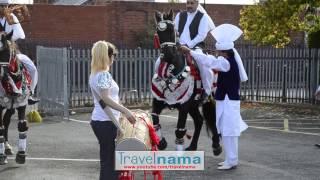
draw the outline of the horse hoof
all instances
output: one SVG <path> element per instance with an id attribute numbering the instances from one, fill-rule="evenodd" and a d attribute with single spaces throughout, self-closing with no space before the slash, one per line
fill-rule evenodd
<path id="1" fill-rule="evenodd" d="M 16 159 L 15 160 L 17 164 L 24 164 L 26 160 L 26 155 L 24 151 L 19 151 L 16 156 Z"/>
<path id="2" fill-rule="evenodd" d="M 8 163 L 7 158 L 8 157 L 4 154 L 0 154 L 0 165 L 4 165 Z"/>
<path id="3" fill-rule="evenodd" d="M 162 138 L 159 143 L 158 148 L 159 150 L 163 150 L 166 149 L 167 145 L 167 140 L 166 142 L 165 138 Z"/>
<path id="4" fill-rule="evenodd" d="M 12 149 L 5 149 L 5 154 L 8 155 L 13 155 L 14 153 Z"/>
<path id="5" fill-rule="evenodd" d="M 213 152 L 214 156 L 217 156 L 221 154 L 222 152 L 222 147 L 219 145 L 215 147 L 213 145 L 212 149 L 213 147 Z"/>
<path id="6" fill-rule="evenodd" d="M 14 153 L 14 151 L 13 151 L 11 146 L 7 141 L 5 144 L 5 154 L 8 155 L 13 155 Z"/>
<path id="7" fill-rule="evenodd" d="M 184 150 L 189 151 L 193 151 L 197 150 L 197 146 L 191 146 L 191 145 Z"/>

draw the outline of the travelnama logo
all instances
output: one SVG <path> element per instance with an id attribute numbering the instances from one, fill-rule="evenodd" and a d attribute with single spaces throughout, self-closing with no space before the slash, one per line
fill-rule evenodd
<path id="1" fill-rule="evenodd" d="M 115 151 L 115 160 L 116 170 L 204 170 L 204 151 Z"/>

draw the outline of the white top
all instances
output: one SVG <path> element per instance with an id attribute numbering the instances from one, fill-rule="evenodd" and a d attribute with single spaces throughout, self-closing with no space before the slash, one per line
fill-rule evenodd
<path id="1" fill-rule="evenodd" d="M 12 40 L 15 41 L 19 39 L 25 39 L 25 34 L 23 29 L 22 28 L 21 24 L 20 24 L 18 19 L 12 12 L 11 15 L 12 16 L 15 23 L 15 24 L 10 25 L 5 18 L 6 17 L 0 18 L 0 22 L 3 27 L 5 23 L 6 28 L 5 26 L 5 32 L 8 33 L 10 33 L 13 29 L 13 33 Z"/>
<path id="2" fill-rule="evenodd" d="M 109 90 L 109 97 L 114 101 L 119 103 L 119 88 L 117 84 L 113 79 L 111 74 L 110 73 L 105 71 L 106 72 L 99 72 L 93 75 L 90 75 L 89 80 L 89 84 L 90 88 L 95 90 L 96 93 L 100 96 L 101 96 L 101 90 Z M 98 121 L 111 121 L 111 118 L 107 115 L 98 102 L 94 96 L 94 109 L 92 113 L 91 120 Z M 110 108 L 114 116 L 118 121 L 120 117 L 120 112 L 116 110 Z"/>
<path id="3" fill-rule="evenodd" d="M 184 29 L 180 35 L 179 42 L 180 40 L 180 44 L 185 44 L 190 48 L 194 48 L 194 46 L 203 41 L 204 41 L 209 31 L 211 30 L 209 24 L 209 19 L 210 17 L 206 14 L 204 14 L 200 21 L 198 29 L 198 33 L 196 37 L 192 40 L 191 41 L 189 27 L 196 14 L 199 11 L 196 11 L 192 13 L 187 12 L 187 19 Z M 175 18 L 175 29 L 177 33 L 178 31 L 179 25 L 180 13 L 178 13 Z"/>

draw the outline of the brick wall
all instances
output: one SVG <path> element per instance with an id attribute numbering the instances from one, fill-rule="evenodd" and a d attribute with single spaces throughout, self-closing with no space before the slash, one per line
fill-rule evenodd
<path id="1" fill-rule="evenodd" d="M 153 20 L 155 10 L 162 11 L 167 11 L 171 8 L 176 12 L 185 9 L 185 4 L 179 4 L 158 3 L 138 2 L 112 2 L 101 6 L 58 6 L 38 4 L 29 7 L 31 12 L 31 21 L 23 24 L 23 29 L 24 27 L 28 39 L 54 41 L 65 41 L 76 42 L 87 41 L 92 42 L 97 40 L 104 39 L 113 42 L 121 47 L 134 48 L 138 46 L 134 38 L 136 33 L 145 33 L 149 23 Z M 236 5 L 214 5 L 210 4 L 205 7 L 215 23 L 217 25 L 224 23 L 229 23 L 238 25 L 240 16 L 239 12 L 242 6 Z"/>

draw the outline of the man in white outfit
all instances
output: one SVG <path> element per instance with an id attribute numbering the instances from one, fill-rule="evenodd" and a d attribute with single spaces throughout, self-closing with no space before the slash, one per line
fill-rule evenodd
<path id="1" fill-rule="evenodd" d="M 210 31 L 214 29 L 214 24 L 212 20 L 205 10 L 203 9 L 198 0 L 187 0 L 186 5 L 186 11 L 181 12 L 176 15 L 175 20 L 175 30 L 179 36 L 179 43 L 197 51 L 197 52 L 202 53 L 202 50 L 205 46 L 204 41 Z M 213 82 L 213 72 L 209 69 L 201 65 L 196 59 L 200 72 L 201 78 L 205 92 L 205 97 L 211 94 L 212 90 L 211 86 Z M 160 62 L 160 58 L 158 58 L 155 65 L 155 69 L 157 70 L 159 66 Z"/>
<path id="2" fill-rule="evenodd" d="M 218 170 L 227 170 L 235 168 L 238 164 L 238 139 L 242 131 L 244 131 L 248 127 L 241 117 L 240 112 L 240 82 L 247 81 L 248 78 L 246 73 L 240 56 L 235 48 L 233 42 L 241 36 L 242 32 L 238 27 L 228 24 L 223 24 L 214 29 L 213 32 L 214 37 L 217 41 L 216 45 L 215 45 L 218 52 L 218 58 L 211 55 L 205 55 L 195 51 L 191 51 L 184 47 L 182 47 L 182 51 L 189 52 L 196 59 L 200 60 L 206 66 L 218 71 L 218 76 L 217 89 L 215 94 L 216 104 L 216 123 L 218 132 L 222 137 L 223 144 L 225 151 L 225 160 L 219 164 Z"/>

